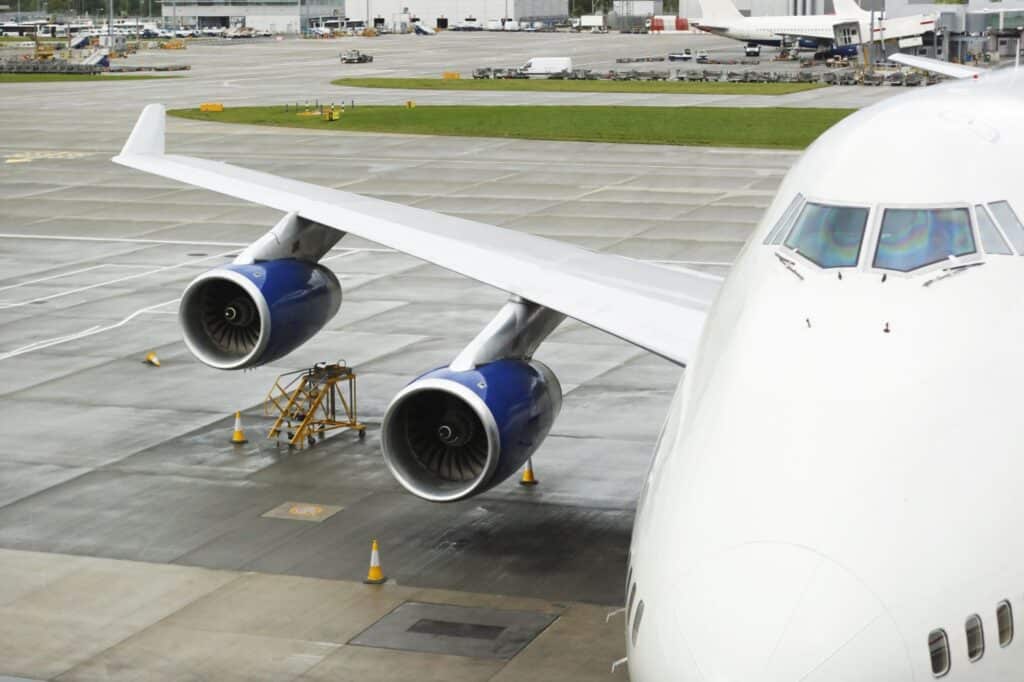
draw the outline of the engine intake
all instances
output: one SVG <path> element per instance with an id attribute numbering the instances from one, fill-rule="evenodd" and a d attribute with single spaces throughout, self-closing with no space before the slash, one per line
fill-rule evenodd
<path id="1" fill-rule="evenodd" d="M 384 459 L 397 479 L 407 490 L 427 500 L 442 502 L 454 501 L 479 494 L 513 475 L 543 442 L 560 410 L 562 396 L 560 384 L 549 368 L 537 361 L 500 360 L 466 371 L 454 371 L 447 367 L 427 373 L 410 384 L 397 395 L 386 412 L 382 426 Z"/>
<path id="2" fill-rule="evenodd" d="M 290 353 L 314 335 L 338 312 L 342 298 L 340 284 L 332 272 L 323 266 L 292 259 L 283 259 L 250 264 L 233 264 L 217 268 L 201 275 L 186 288 L 179 307 L 179 318 L 188 348 L 203 363 L 219 369 L 240 369 L 267 363 Z"/>

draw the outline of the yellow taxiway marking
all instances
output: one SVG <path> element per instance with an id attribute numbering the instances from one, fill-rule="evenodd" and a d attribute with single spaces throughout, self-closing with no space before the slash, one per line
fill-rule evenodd
<path id="1" fill-rule="evenodd" d="M 87 152 L 53 151 L 30 151 L 5 155 L 5 164 L 28 163 L 36 160 L 51 159 L 59 159 L 63 160 L 76 159 L 91 155 L 91 153 Z"/>

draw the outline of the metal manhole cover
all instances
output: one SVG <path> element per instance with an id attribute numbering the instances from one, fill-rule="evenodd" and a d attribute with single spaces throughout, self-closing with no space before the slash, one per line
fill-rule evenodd
<path id="1" fill-rule="evenodd" d="M 557 618 L 557 614 L 455 606 L 412 602 L 405 602 L 351 640 L 349 644 L 371 647 L 482 658 L 511 659 Z"/>
<path id="2" fill-rule="evenodd" d="M 506 627 L 470 623 L 446 621 L 429 619 L 421 619 L 408 628 L 407 632 L 430 634 L 451 637 L 458 637 L 489 640 L 494 640 L 505 631 Z"/>

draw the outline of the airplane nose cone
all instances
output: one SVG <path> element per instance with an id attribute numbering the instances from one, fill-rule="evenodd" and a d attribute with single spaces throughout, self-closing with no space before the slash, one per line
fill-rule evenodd
<path id="1" fill-rule="evenodd" d="M 913 678 L 903 639 L 881 601 L 856 576 L 822 554 L 806 548 L 780 543 L 754 543 L 733 548 L 700 562 L 691 573 L 680 575 L 673 589 L 660 591 L 665 600 L 662 604 L 650 594 L 637 644 L 630 652 L 630 668 L 634 682 L 671 679 L 688 682 L 904 682 Z"/>

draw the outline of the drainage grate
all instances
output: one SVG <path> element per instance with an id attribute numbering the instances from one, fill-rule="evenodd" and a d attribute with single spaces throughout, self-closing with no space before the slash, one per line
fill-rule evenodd
<path id="1" fill-rule="evenodd" d="M 438 635 L 450 637 L 458 637 L 488 640 L 494 640 L 505 631 L 506 627 L 428 619 L 421 619 L 408 628 L 407 632 Z"/>
<path id="2" fill-rule="evenodd" d="M 413 602 L 405 602 L 351 640 L 349 644 L 371 647 L 482 658 L 511 659 L 557 618 L 557 614 L 454 606 Z"/>

